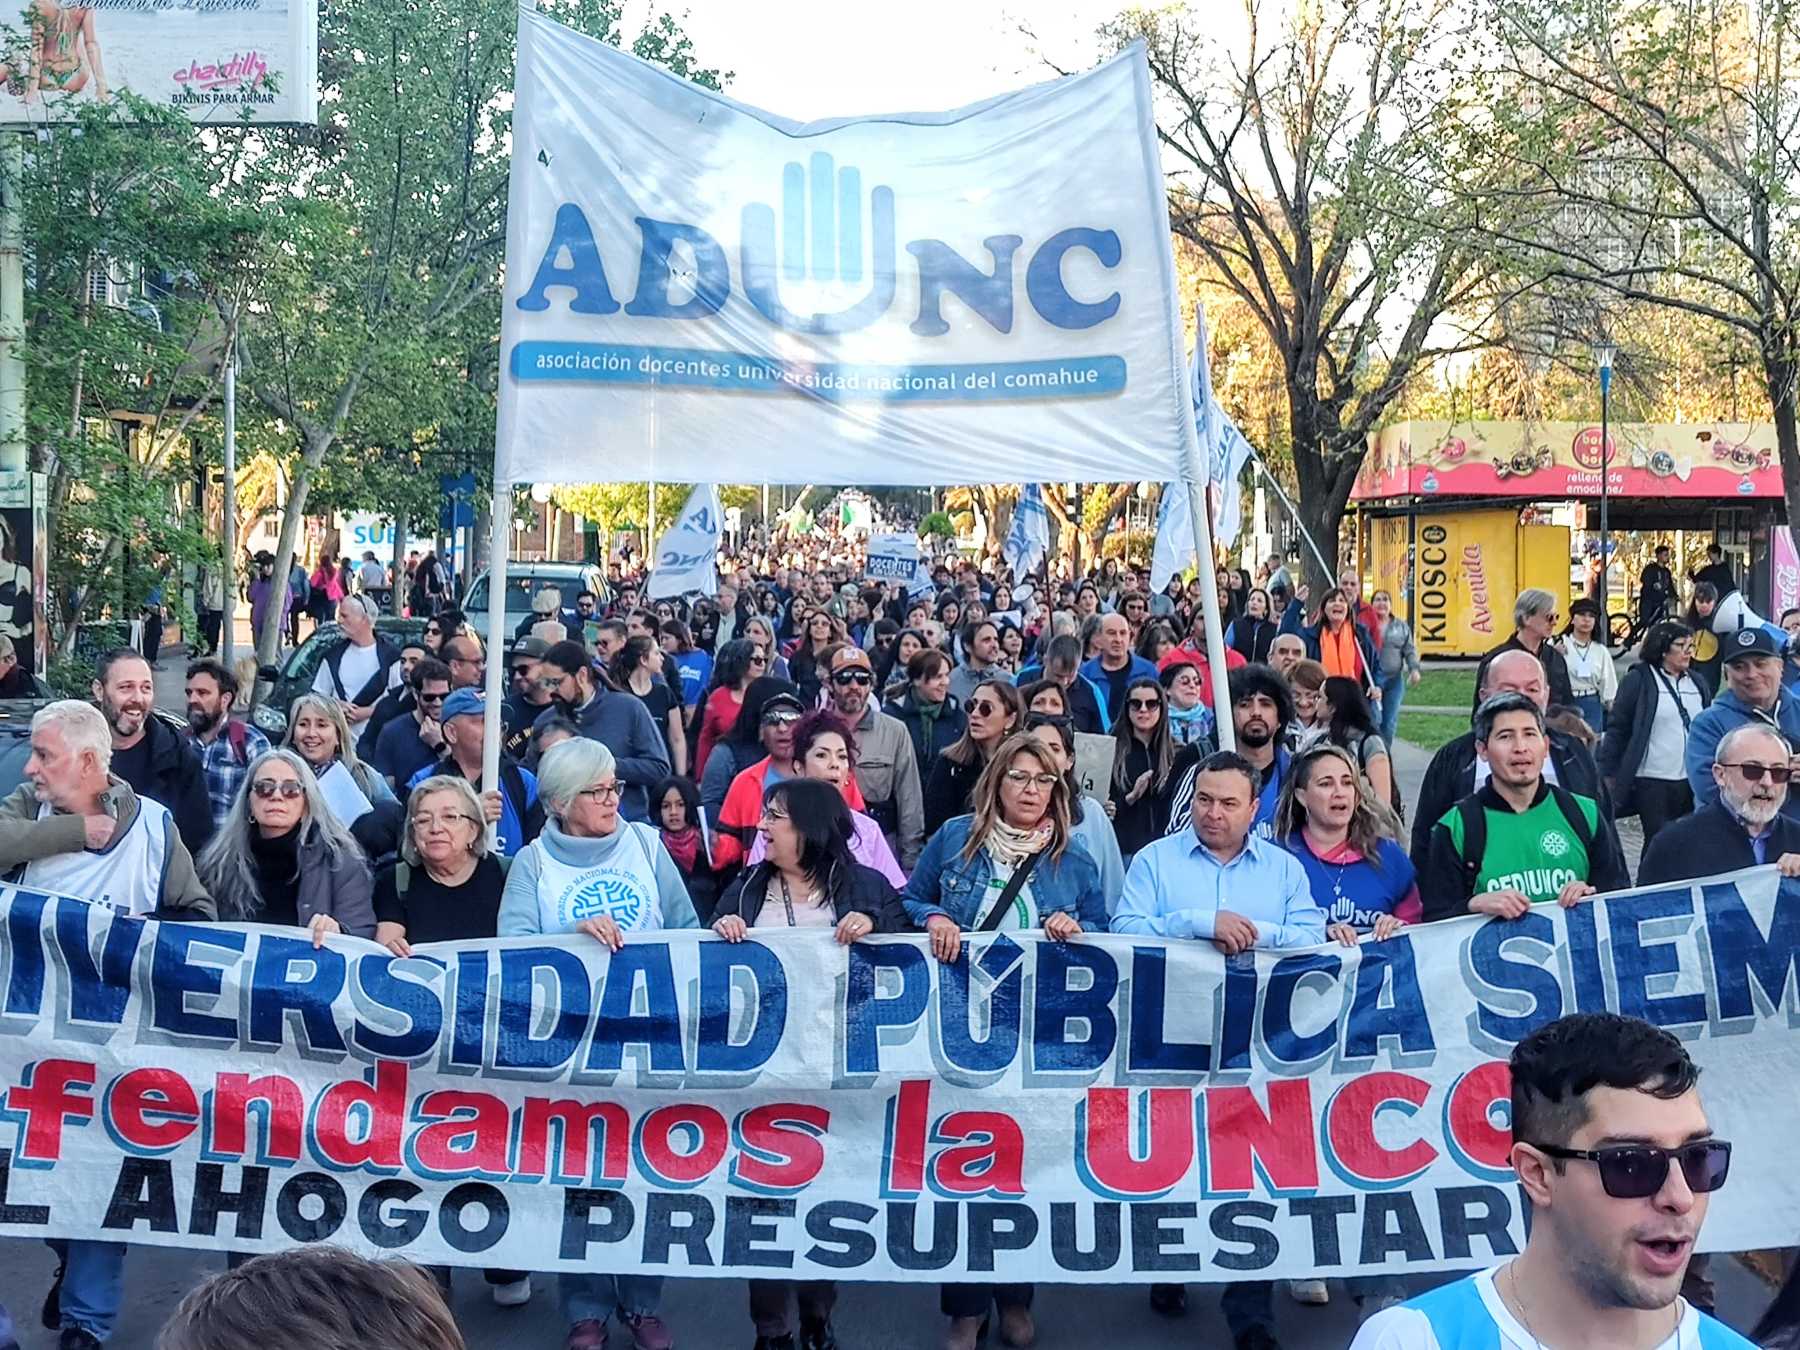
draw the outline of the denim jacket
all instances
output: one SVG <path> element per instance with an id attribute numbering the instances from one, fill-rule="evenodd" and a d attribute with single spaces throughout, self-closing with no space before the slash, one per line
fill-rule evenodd
<path id="1" fill-rule="evenodd" d="M 973 825 L 973 815 L 961 815 L 948 821 L 930 838 L 910 878 L 902 898 L 912 923 L 923 930 L 932 914 L 944 914 L 966 930 L 973 925 L 993 868 L 985 848 L 966 862 L 961 855 Z M 1098 866 L 1080 842 L 1071 840 L 1060 861 L 1044 855 L 1031 873 L 1029 883 L 1039 916 L 1058 911 L 1073 913 L 1087 932 L 1107 932 L 1108 914 Z"/>

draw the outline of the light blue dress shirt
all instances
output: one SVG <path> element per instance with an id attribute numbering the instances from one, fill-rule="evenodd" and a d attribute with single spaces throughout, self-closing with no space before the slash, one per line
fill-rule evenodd
<path id="1" fill-rule="evenodd" d="M 1297 948 L 1325 944 L 1325 912 L 1315 903 L 1301 862 L 1281 846 L 1252 833 L 1241 852 L 1222 864 L 1191 828 L 1152 842 L 1135 855 L 1110 925 L 1113 933 L 1207 940 L 1215 937 L 1215 920 L 1220 909 L 1239 915 L 1257 926 L 1257 948 Z"/>

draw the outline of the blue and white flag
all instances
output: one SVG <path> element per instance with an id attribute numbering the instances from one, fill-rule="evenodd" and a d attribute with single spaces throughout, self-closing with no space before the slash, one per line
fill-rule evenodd
<path id="1" fill-rule="evenodd" d="M 713 596 L 717 591 L 716 560 L 724 519 L 716 484 L 704 484 L 694 487 L 674 525 L 657 541 L 645 594 L 648 599 L 672 598 L 697 592 Z"/>
<path id="2" fill-rule="evenodd" d="M 1190 367 L 1190 389 L 1202 470 L 1206 470 L 1212 502 L 1212 539 L 1215 549 L 1227 549 L 1234 543 L 1242 523 L 1241 472 L 1253 453 L 1248 441 L 1218 403 L 1211 381 L 1204 310 L 1202 306 L 1196 308 L 1196 340 Z M 1160 591 L 1172 576 L 1184 569 L 1193 555 L 1193 533 L 1187 493 L 1179 480 L 1164 485 L 1152 562 L 1152 587 Z"/>
<path id="3" fill-rule="evenodd" d="M 1014 511 L 1010 528 L 1002 549 L 1002 560 L 1012 568 L 1015 579 L 1023 578 L 1035 571 L 1048 557 L 1050 545 L 1050 523 L 1040 484 L 1034 482 L 1025 485 Z"/>
<path id="4" fill-rule="evenodd" d="M 909 485 L 1044 481 L 1118 482 L 1174 478 L 1189 445 L 1180 320 L 1149 69 L 1137 46 L 1090 70 L 947 112 L 902 112 L 801 123 L 734 101 L 521 6 L 501 331 L 498 481 L 616 480 L 619 446 L 631 446 L 634 476 L 662 481 L 763 481 L 776 455 L 784 482 Z"/>

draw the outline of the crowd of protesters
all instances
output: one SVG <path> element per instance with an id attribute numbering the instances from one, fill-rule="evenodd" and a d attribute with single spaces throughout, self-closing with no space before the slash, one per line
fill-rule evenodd
<path id="1" fill-rule="evenodd" d="M 1615 818 L 1638 813 L 1647 843 L 1637 880 L 1665 882 L 1767 862 L 1800 877 L 1800 809 L 1787 790 L 1800 704 L 1784 683 L 1785 651 L 1763 626 L 1722 637 L 1717 691 L 1694 677 L 1694 630 L 1671 618 L 1653 625 L 1622 679 L 1581 605 L 1564 633 L 1546 592 L 1520 593 L 1514 634 L 1481 663 L 1469 732 L 1436 751 L 1415 800 L 1404 799 L 1390 753 L 1402 700 L 1420 675 L 1418 647 L 1390 597 L 1348 570 L 1314 594 L 1281 559 L 1152 590 L 1145 572 L 1108 559 L 1089 574 L 1024 577 L 947 561 L 918 589 L 864 583 L 853 541 L 829 534 L 799 546 L 741 554 L 714 596 L 646 600 L 644 579 L 615 565 L 604 594 L 547 592 L 496 658 L 423 566 L 401 579 L 424 636 L 395 642 L 375 624 L 382 586 L 326 572 L 319 587 L 341 629 L 276 746 L 236 714 L 246 691 L 222 664 L 200 659 L 187 672 L 185 729 L 155 713 L 151 664 L 129 649 L 99 659 L 90 702 L 52 702 L 35 716 L 26 783 L 0 805 L 0 869 L 45 890 L 100 895 L 124 912 L 190 922 L 237 921 L 369 938 L 404 956 L 421 942 L 579 932 L 615 950 L 645 933 L 702 926 L 735 943 L 763 928 L 820 927 L 847 945 L 872 934 L 921 931 L 938 961 L 956 962 L 969 934 L 1035 929 L 1057 943 L 1107 931 L 1213 944 L 1222 953 L 1385 942 L 1405 927 L 1473 913 L 1506 920 L 1633 884 Z M 639 1350 L 671 1347 L 660 1277 L 596 1272 L 557 1279 L 569 1350 L 601 1350 L 611 1322 Z M 125 1245 L 66 1240 L 42 1318 L 69 1350 L 105 1343 L 118 1317 Z M 832 1284 L 753 1280 L 747 1310 L 758 1350 L 835 1347 Z M 942 1345 L 967 1350 L 988 1332 L 1015 1347 L 1035 1340 L 1030 1285 L 944 1284 Z M 1221 1308 L 1238 1350 L 1276 1346 L 1271 1283 L 1228 1284 Z M 567 910 L 571 878 L 601 871 L 626 875 L 650 901 L 631 916 L 586 917 Z M 1199 588 L 1215 583 L 1225 621 L 1229 703 L 1215 708 Z M 515 1307 L 535 1296 L 530 1272 L 487 1271 L 494 1300 Z M 1371 1316 L 1401 1298 L 1392 1281 L 1354 1280 L 1343 1291 Z M 488 717 L 500 720 L 504 751 L 492 782 L 480 752 Z M 207 1306 L 185 1306 L 173 1346 L 229 1344 L 196 1339 Z M 492 708 L 482 694 L 487 660 L 505 661 L 507 698 Z M 1187 1290 L 1173 1283 L 1148 1292 L 1157 1313 L 1183 1315 Z M 1105 736 L 1106 772 L 1082 782 L 1077 762 Z M 1705 1264 L 1688 1266 L 1688 1299 L 1710 1311 Z M 1308 1279 L 1288 1295 L 1320 1304 L 1332 1290 Z M 1621 1087 L 1666 1071 L 1638 1056 Z M 1236 749 L 1218 748 L 1225 717 Z"/>

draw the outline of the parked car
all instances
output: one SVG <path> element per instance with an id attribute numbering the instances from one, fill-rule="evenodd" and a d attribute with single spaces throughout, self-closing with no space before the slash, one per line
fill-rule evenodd
<path id="1" fill-rule="evenodd" d="M 31 720 L 37 711 L 50 701 L 47 690 L 37 681 L 43 697 L 0 700 L 0 798 L 7 796 L 24 781 L 24 769 L 31 752 L 30 741 Z"/>
<path id="2" fill-rule="evenodd" d="M 505 629 L 508 640 L 532 611 L 532 602 L 538 593 L 549 588 L 558 589 L 564 608 L 573 608 L 577 594 L 584 589 L 595 593 L 603 610 L 611 597 L 604 575 L 598 565 L 550 562 L 508 562 L 505 589 Z M 485 569 L 474 577 L 465 595 L 461 608 L 477 632 L 485 638 L 488 631 L 490 577 Z"/>
<path id="3" fill-rule="evenodd" d="M 289 710 L 295 697 L 310 690 L 329 646 L 343 636 L 343 629 L 335 621 L 322 625 L 278 664 L 260 667 L 258 679 L 271 685 L 269 692 L 257 705 L 252 715 L 253 723 L 276 743 L 287 734 Z M 421 641 L 427 624 L 425 619 L 382 617 L 375 621 L 375 632 L 398 646 L 405 641 Z"/>

